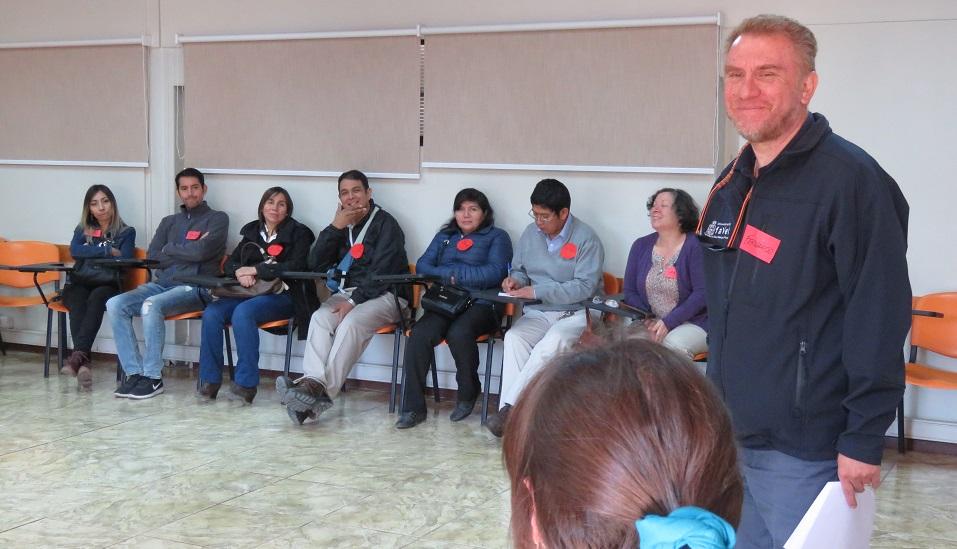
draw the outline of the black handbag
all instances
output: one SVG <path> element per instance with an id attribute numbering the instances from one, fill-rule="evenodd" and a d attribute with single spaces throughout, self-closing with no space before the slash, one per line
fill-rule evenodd
<path id="1" fill-rule="evenodd" d="M 68 278 L 71 283 L 89 286 L 118 285 L 118 271 L 114 269 L 109 269 L 88 261 L 84 258 L 76 260 L 73 270 L 68 274 Z"/>
<path id="2" fill-rule="evenodd" d="M 431 285 L 421 297 L 421 305 L 424 310 L 438 314 L 448 318 L 455 318 L 461 314 L 471 305 L 472 301 L 470 292 L 463 288 L 452 285 L 448 285 L 437 283 Z"/>
<path id="3" fill-rule="evenodd" d="M 271 280 L 263 280 L 257 276 L 254 286 L 246 287 L 239 285 L 222 286 L 211 289 L 210 292 L 215 298 L 240 298 L 244 299 L 262 295 L 277 294 L 282 293 L 286 288 L 283 282 L 279 277 Z M 240 264 L 243 266 L 250 266 L 246 253 L 249 248 L 260 253 L 260 258 L 268 257 L 265 250 L 256 243 L 249 241 L 241 244 L 240 253 Z"/>

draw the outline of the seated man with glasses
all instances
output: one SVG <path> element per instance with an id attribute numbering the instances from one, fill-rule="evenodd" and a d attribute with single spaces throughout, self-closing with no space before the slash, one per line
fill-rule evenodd
<path id="1" fill-rule="evenodd" d="M 585 327 L 585 311 L 579 303 L 601 290 L 604 253 L 602 243 L 591 227 L 570 214 L 571 195 L 565 185 L 555 179 L 544 179 L 537 184 L 530 197 L 532 207 L 529 215 L 535 220 L 524 231 L 518 243 L 509 275 L 502 283 L 503 290 L 515 297 L 541 300 L 540 304 L 525 306 L 523 315 L 505 335 L 504 354 L 499 413 L 488 419 L 487 427 L 495 435 L 501 438 L 508 413 L 527 383 L 553 355 L 567 349 L 577 341 Z"/>
<path id="2" fill-rule="evenodd" d="M 387 283 L 373 281 L 373 275 L 405 274 L 409 272 L 408 261 L 404 245 L 404 234 L 394 217 L 374 203 L 366 175 L 356 169 L 341 174 L 338 183 L 339 204 L 331 224 L 321 231 L 309 256 L 311 270 L 330 274 L 326 284 L 332 294 L 311 317 L 302 364 L 304 375 L 294 383 L 284 376 L 277 378 L 276 387 L 290 419 L 299 426 L 307 419 L 314 419 L 331 406 L 350 371 L 373 337 L 377 328 L 401 320 L 399 309 Z M 398 296 L 404 315 L 408 302 L 408 297 Z"/>

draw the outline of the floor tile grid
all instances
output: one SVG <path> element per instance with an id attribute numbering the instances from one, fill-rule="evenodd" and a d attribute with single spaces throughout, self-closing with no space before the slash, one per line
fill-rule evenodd
<path id="1" fill-rule="evenodd" d="M 101 425 L 96 429 L 86 430 L 81 432 L 29 446 L 19 448 L 17 451 L 27 450 L 79 437 L 97 431 L 119 426 L 123 429 L 128 429 L 132 425 L 126 425 L 140 420 L 149 421 L 161 421 L 166 410 L 158 410 L 153 413 L 139 415 L 139 417 Z M 198 463 L 193 467 L 163 475 L 150 482 L 163 482 L 181 475 L 215 464 L 217 460 L 213 459 Z M 202 507 L 180 519 L 182 521 L 219 505 L 227 505 L 234 500 L 242 498 L 243 493 L 233 497 Z M 152 536 L 157 539 L 164 539 L 161 533 L 157 535 L 157 531 L 163 527 L 141 531 L 138 535 Z M 416 533 L 425 535 L 440 527 L 440 522 Z M 361 415 L 366 412 L 361 412 L 357 415 L 351 417 L 351 423 L 362 424 Z M 430 469 L 441 467 L 446 461 L 441 461 L 424 469 L 427 473 Z M 276 481 L 295 476 L 296 471 L 292 471 L 289 475 L 279 477 Z M 246 450 L 246 452 L 254 452 L 263 448 L 263 446 L 257 446 Z M 494 465 L 498 466 L 497 448 L 493 454 L 496 459 Z M 382 422 L 382 417 L 374 417 L 371 421 Z M 375 496 L 368 496 L 363 499 L 369 501 L 375 500 Z M 334 507 L 329 509 L 327 515 L 334 512 L 338 509 Z M 386 420 L 391 424 L 392 418 L 387 416 Z M 378 402 L 373 402 L 377 407 L 382 405 Z M 382 463 L 376 463 L 373 467 L 379 467 Z M 170 383 L 171 387 L 182 384 Z M 451 410 L 443 410 L 446 414 Z M 374 408 L 366 407 L 368 411 Z"/>

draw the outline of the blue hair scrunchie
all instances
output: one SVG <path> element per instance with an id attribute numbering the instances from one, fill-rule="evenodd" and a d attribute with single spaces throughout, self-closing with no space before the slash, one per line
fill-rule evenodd
<path id="1" fill-rule="evenodd" d="M 639 549 L 679 549 L 685 547 L 692 549 L 732 549 L 736 541 L 735 531 L 728 522 L 710 511 L 695 506 L 685 506 L 674 510 L 666 517 L 655 515 L 647 515 L 635 523 L 639 536 Z"/>

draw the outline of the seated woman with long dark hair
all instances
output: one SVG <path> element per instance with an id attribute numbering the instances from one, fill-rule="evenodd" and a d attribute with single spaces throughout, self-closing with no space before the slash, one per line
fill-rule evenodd
<path id="1" fill-rule="evenodd" d="M 122 220 L 114 194 L 106 185 L 96 184 L 88 188 L 84 197 L 79 225 L 75 228 L 70 247 L 71 256 L 75 259 L 74 270 L 68 274 L 68 281 L 63 290 L 63 302 L 69 310 L 69 319 L 74 349 L 59 373 L 76 377 L 80 387 L 89 388 L 92 384 L 92 373 L 90 369 L 92 345 L 102 323 L 106 301 L 121 292 L 117 271 L 100 267 L 90 260 L 100 258 L 133 258 L 136 231 Z"/>
<path id="2" fill-rule="evenodd" d="M 624 280 L 625 302 L 629 305 L 653 312 L 655 317 L 643 322 L 653 339 L 691 358 L 707 350 L 707 312 L 702 248 L 694 232 L 698 222 L 699 209 L 689 194 L 681 189 L 664 188 L 655 192 L 646 204 L 654 232 L 638 239 L 632 245 L 627 262 Z"/>
<path id="3" fill-rule="evenodd" d="M 733 528 L 740 520 L 743 491 L 729 415 L 709 381 L 696 372 L 693 365 L 667 348 L 642 338 L 611 342 L 559 356 L 531 381 L 509 415 L 503 443 L 504 460 L 511 486 L 511 531 L 515 548 L 555 548 L 566 547 L 731 549 L 736 541 Z"/>
<path id="4" fill-rule="evenodd" d="M 403 385 L 403 404 L 396 427 L 402 429 L 413 427 L 426 419 L 427 411 L 424 396 L 425 377 L 432 360 L 433 347 L 446 340 L 456 365 L 456 378 L 458 387 L 457 404 L 450 417 L 450 421 L 460 421 L 470 415 L 481 389 L 478 373 L 479 355 L 476 337 L 494 330 L 501 320 L 500 312 L 491 303 L 479 300 L 453 319 L 428 310 L 416 323 L 406 346 L 405 361 L 406 381 Z M 485 194 L 471 187 L 458 191 L 453 203 L 453 217 L 442 227 L 416 265 L 416 273 L 439 276 L 443 283 L 456 285 L 471 290 L 497 289 L 507 274 L 512 255 L 511 240 L 505 231 L 494 226 L 494 213 Z"/>
<path id="5" fill-rule="evenodd" d="M 228 398 L 251 404 L 256 394 L 259 381 L 259 324 L 296 316 L 299 327 L 307 326 L 309 314 L 317 305 L 315 286 L 311 281 L 281 281 L 281 291 L 264 293 L 250 297 L 221 297 L 208 304 L 203 313 L 200 352 L 200 397 L 209 400 L 216 398 L 222 382 L 223 354 L 223 327 L 230 322 L 236 342 L 237 356 L 233 381 L 227 393 Z M 258 219 L 246 224 L 240 232 L 242 239 L 223 266 L 225 274 L 236 278 L 244 288 L 253 288 L 258 281 L 276 281 L 284 271 L 306 271 L 308 251 L 315 237 L 310 229 L 293 218 L 293 202 L 287 191 L 281 187 L 272 187 L 265 191 L 259 204 Z M 300 328 L 298 335 L 303 340 L 305 330 Z"/>

